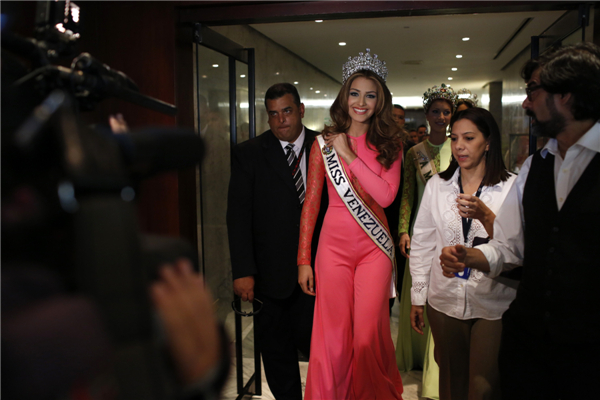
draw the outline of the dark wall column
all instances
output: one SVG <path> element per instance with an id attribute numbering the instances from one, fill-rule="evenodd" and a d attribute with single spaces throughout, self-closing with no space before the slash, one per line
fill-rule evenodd
<path id="1" fill-rule="evenodd" d="M 499 126 L 502 126 L 502 81 L 495 82 L 491 82 L 488 84 L 489 88 L 490 103 L 489 104 L 489 110 Z"/>

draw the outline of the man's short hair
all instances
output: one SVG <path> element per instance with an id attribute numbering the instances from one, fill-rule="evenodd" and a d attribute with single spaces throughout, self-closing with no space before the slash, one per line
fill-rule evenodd
<path id="1" fill-rule="evenodd" d="M 585 42 L 558 48 L 545 53 L 535 60 L 529 60 L 522 68 L 521 75 L 526 81 L 530 80 L 534 71 L 540 68 L 540 83 L 544 90 L 553 94 L 563 94 L 570 93 L 573 97 L 571 109 L 574 119 L 579 120 L 591 119 L 596 120 L 600 119 L 600 47 L 590 42 Z"/>
<path id="2" fill-rule="evenodd" d="M 427 126 L 424 124 L 422 124 L 418 126 L 417 130 L 420 128 L 425 128 L 427 132 Z"/>
<path id="3" fill-rule="evenodd" d="M 400 110 L 405 111 L 404 107 L 400 106 L 402 105 L 394 104 L 393 107 L 398 109 L 402 109 Z"/>
<path id="4" fill-rule="evenodd" d="M 267 109 L 267 100 L 273 100 L 281 98 L 287 94 L 291 94 L 294 102 L 299 108 L 301 103 L 299 94 L 295 86 L 289 83 L 278 83 L 271 86 L 267 91 L 265 95 L 265 106 Z"/>

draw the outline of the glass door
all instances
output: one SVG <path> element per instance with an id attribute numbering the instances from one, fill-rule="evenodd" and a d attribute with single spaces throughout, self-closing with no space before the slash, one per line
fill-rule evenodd
<path id="1" fill-rule="evenodd" d="M 254 77 L 254 49 L 246 49 L 204 26 L 196 24 L 196 41 L 194 46 L 195 68 L 195 105 L 198 131 L 205 143 L 206 151 L 204 159 L 197 172 L 197 207 L 200 268 L 215 299 L 215 309 L 219 318 L 225 325 L 236 345 L 236 375 L 239 398 L 246 394 L 261 395 L 260 378 L 260 357 L 256 345 L 252 318 L 244 318 L 233 312 L 232 305 L 234 300 L 238 310 L 249 312 L 253 306 L 234 299 L 232 285 L 232 275 L 226 223 L 227 197 L 230 176 L 231 150 L 234 145 L 255 136 Z"/>

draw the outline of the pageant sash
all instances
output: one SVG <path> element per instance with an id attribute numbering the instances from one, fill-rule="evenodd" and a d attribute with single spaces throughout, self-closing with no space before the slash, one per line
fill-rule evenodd
<path id="1" fill-rule="evenodd" d="M 393 266 L 395 258 L 393 240 L 387 228 L 361 198 L 353 187 L 349 178 L 334 148 L 327 148 L 322 135 L 318 135 L 317 138 L 320 148 L 325 149 L 322 153 L 325 168 L 330 179 L 338 194 L 350 213 L 359 225 L 371 239 L 390 259 Z"/>
<path id="2" fill-rule="evenodd" d="M 416 157 L 414 161 L 415 161 L 417 171 L 419 171 L 419 176 L 424 185 L 431 177 L 437 173 L 435 166 L 433 156 L 432 158 L 427 148 L 424 141 L 414 146 L 413 149 Z"/>

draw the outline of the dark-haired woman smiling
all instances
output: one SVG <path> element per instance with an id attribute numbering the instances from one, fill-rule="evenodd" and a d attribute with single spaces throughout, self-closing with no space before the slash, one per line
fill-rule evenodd
<path id="1" fill-rule="evenodd" d="M 456 114 L 451 122 L 451 146 L 453 159 L 447 170 L 431 178 L 426 187 L 414 228 L 410 266 L 412 279 L 411 300 L 411 325 L 415 331 L 421 332 L 424 325 L 423 305 L 428 304 L 427 314 L 435 343 L 435 357 L 439 367 L 440 399 L 499 399 L 499 382 L 497 358 L 502 327 L 501 316 L 515 296 L 515 290 L 474 270 L 455 275 L 445 275 L 440 265 L 439 255 L 443 247 L 461 244 L 470 247 L 493 235 L 493 222 L 498 211 L 516 177 L 507 172 L 501 156 L 501 144 L 498 126 L 489 112 L 480 108 L 471 108 Z"/>

